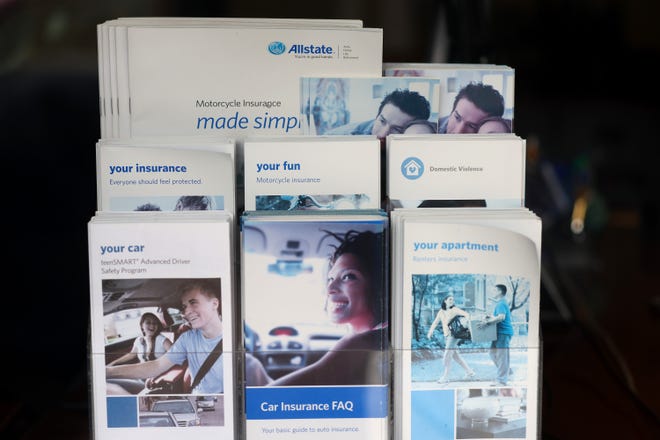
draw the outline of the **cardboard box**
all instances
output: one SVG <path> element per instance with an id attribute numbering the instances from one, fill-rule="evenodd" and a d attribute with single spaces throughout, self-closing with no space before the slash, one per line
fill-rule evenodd
<path id="1" fill-rule="evenodd" d="M 488 324 L 482 327 L 481 328 L 481 324 L 485 323 L 485 320 L 479 319 L 475 319 L 470 321 L 469 326 L 472 338 L 472 342 L 478 343 L 483 342 L 491 342 L 497 339 L 497 330 L 496 332 L 497 325 L 496 323 Z"/>

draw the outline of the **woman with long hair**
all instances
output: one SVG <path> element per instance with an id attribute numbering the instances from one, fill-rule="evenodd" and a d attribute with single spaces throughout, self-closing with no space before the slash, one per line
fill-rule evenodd
<path id="1" fill-rule="evenodd" d="M 461 316 L 469 319 L 469 313 L 455 306 L 455 301 L 453 295 L 448 295 L 443 300 L 441 304 L 441 308 L 438 312 L 427 334 L 427 338 L 431 338 L 436 327 L 441 323 L 445 340 L 445 351 L 443 363 L 444 367 L 443 374 L 437 383 L 445 383 L 449 382 L 449 374 L 453 360 L 459 364 L 466 372 L 465 379 L 472 379 L 476 374 L 467 364 L 460 354 L 458 347 L 458 339 L 452 335 L 450 328 L 450 323 Z"/>
<path id="2" fill-rule="evenodd" d="M 172 345 L 172 343 L 166 336 L 162 335 L 163 325 L 159 318 L 155 314 L 150 312 L 146 312 L 140 317 L 139 325 L 142 335 L 135 338 L 131 351 L 116 359 L 109 363 L 108 366 L 117 365 L 133 362 L 136 358 L 140 362 L 144 362 L 158 358 L 167 352 Z"/>

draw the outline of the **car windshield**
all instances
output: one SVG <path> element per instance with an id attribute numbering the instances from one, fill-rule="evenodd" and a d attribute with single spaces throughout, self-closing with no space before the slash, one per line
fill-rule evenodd
<path id="1" fill-rule="evenodd" d="M 140 426 L 145 427 L 155 427 L 172 426 L 176 426 L 172 419 L 166 415 L 152 415 L 148 416 L 140 416 Z"/>
<path id="2" fill-rule="evenodd" d="M 251 265 L 246 265 L 246 277 L 250 279 L 250 290 L 268 292 L 268 295 L 258 295 L 246 296 L 246 321 L 260 334 L 267 334 L 272 327 L 283 323 L 294 324 L 331 324 L 324 310 L 324 300 L 322 278 L 327 262 L 327 258 L 310 258 L 305 261 L 312 268 L 312 272 L 305 272 L 286 278 L 286 282 L 282 282 L 282 275 L 264 272 L 264 268 L 273 262 L 273 258 L 267 255 L 249 254 Z M 282 304 L 294 304 L 297 306 L 283 307 Z M 278 310 L 278 314 L 273 314 L 271 310 Z M 305 310 L 306 314 L 301 314 L 299 310 Z"/>
<path id="3" fill-rule="evenodd" d="M 153 409 L 159 411 L 168 411 L 174 413 L 191 413 L 195 412 L 192 404 L 188 401 L 159 401 L 154 404 Z"/>

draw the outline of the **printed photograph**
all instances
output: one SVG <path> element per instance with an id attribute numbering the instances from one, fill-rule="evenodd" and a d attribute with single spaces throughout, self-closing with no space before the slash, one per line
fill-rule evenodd
<path id="1" fill-rule="evenodd" d="M 437 133 L 437 121 L 439 116 L 440 80 L 431 78 L 405 77 L 380 77 L 378 78 L 302 78 L 301 111 L 303 120 L 307 125 L 303 133 L 314 135 L 373 135 L 382 140 L 389 134 L 398 133 Z"/>
<path id="2" fill-rule="evenodd" d="M 224 395 L 172 396 L 150 395 L 139 397 L 139 411 L 138 418 L 140 427 L 186 427 L 209 426 L 224 426 Z"/>
<path id="3" fill-rule="evenodd" d="M 243 222 L 244 313 L 246 336 L 246 380 L 248 386 L 343 385 L 385 384 L 389 379 L 387 291 L 385 277 L 385 241 L 382 222 L 325 221 L 324 222 L 249 220 Z"/>
<path id="4" fill-rule="evenodd" d="M 513 133 L 514 99 L 514 90 L 515 70 L 500 70 L 467 68 L 457 69 L 425 69 L 421 70 L 403 69 L 394 69 L 386 71 L 388 76 L 407 77 L 437 78 L 440 82 L 439 114 L 436 120 L 436 132 L 442 134 L 476 133 L 481 134 L 504 133 Z"/>
<path id="5" fill-rule="evenodd" d="M 509 275 L 502 276 L 479 274 L 425 274 L 412 276 L 413 298 L 411 346 L 413 387 L 478 386 L 486 385 L 496 387 L 525 383 L 527 376 L 527 350 L 529 314 L 530 283 L 528 279 Z"/>
<path id="6" fill-rule="evenodd" d="M 223 335 L 221 297 L 221 283 L 219 278 L 205 279 L 111 279 L 102 281 L 104 316 L 106 378 L 106 394 L 113 395 L 223 394 L 224 390 L 222 344 Z"/>
<path id="7" fill-rule="evenodd" d="M 365 209 L 365 205 L 370 206 L 371 200 L 369 196 L 365 194 L 335 194 L 327 195 L 323 194 L 313 195 L 299 194 L 301 195 L 260 195 L 256 196 L 256 210 L 279 211 L 312 210 L 336 210 L 359 209 Z"/>
<path id="8" fill-rule="evenodd" d="M 513 438 L 526 438 L 527 400 L 527 388 L 503 388 L 493 389 L 471 388 L 457 390 L 457 406 L 456 439 L 477 439 L 498 437 Z"/>
<path id="9" fill-rule="evenodd" d="M 203 210 L 224 210 L 224 196 L 194 195 L 183 195 L 181 196 L 164 196 L 142 197 L 115 197 L 110 199 L 110 211 L 180 211 Z"/>

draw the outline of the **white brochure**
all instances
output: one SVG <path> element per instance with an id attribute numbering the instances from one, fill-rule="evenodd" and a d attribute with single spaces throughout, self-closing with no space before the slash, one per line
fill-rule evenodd
<path id="1" fill-rule="evenodd" d="M 102 141 L 97 142 L 97 189 L 98 209 L 102 211 L 157 211 L 224 210 L 235 215 L 236 205 L 235 201 L 234 144 L 230 139 L 211 143 L 196 143 L 188 141 L 175 144 L 171 141 L 153 142 L 131 142 L 125 143 Z"/>
<path id="2" fill-rule="evenodd" d="M 188 435 L 200 439 L 237 439 L 234 352 L 234 326 L 232 217 L 222 212 L 160 212 L 156 213 L 98 213 L 88 223 L 90 272 L 90 350 L 93 432 L 96 440 L 135 440 L 156 436 L 161 439 L 172 440 Z"/>
<path id="3" fill-rule="evenodd" d="M 460 135 L 390 135 L 387 139 L 387 193 L 393 208 L 436 207 L 455 207 L 468 206 L 498 208 L 514 208 L 524 206 L 525 182 L 525 140 L 513 134 L 495 134 L 489 135 L 464 134 Z"/>
<path id="4" fill-rule="evenodd" d="M 195 27 L 175 26 L 167 27 L 131 26 L 126 29 L 127 65 L 126 75 L 130 108 L 130 128 L 122 127 L 121 133 L 133 137 L 157 135 L 192 135 L 241 137 L 248 134 L 294 134 L 300 131 L 299 78 L 305 75 L 379 76 L 382 68 L 382 29 L 354 28 L 339 29 L 253 26 L 218 26 Z"/>
<path id="5" fill-rule="evenodd" d="M 280 19 L 243 18 L 206 17 L 202 18 L 176 17 L 123 17 L 115 20 L 109 20 L 99 25 L 99 90 L 104 112 L 102 111 L 101 138 L 124 138 L 130 136 L 130 98 L 128 87 L 127 47 L 126 32 L 127 28 L 132 26 L 143 27 L 229 27 L 236 28 L 255 27 L 278 28 L 322 28 L 326 29 L 341 28 L 362 28 L 362 20 L 338 20 Z M 121 131 L 113 131 L 113 126 L 106 123 L 104 116 L 107 120 L 112 119 L 115 124 L 114 129 Z M 114 84 L 116 94 L 111 96 L 110 84 Z M 113 107 L 112 115 L 109 110 L 111 103 Z"/>
<path id="6" fill-rule="evenodd" d="M 244 141 L 245 209 L 249 211 L 256 210 L 323 210 L 378 209 L 381 203 L 380 192 L 380 144 L 377 138 L 372 136 L 330 136 L 326 137 L 306 136 L 283 136 L 272 138 L 248 138 Z"/>
<path id="7" fill-rule="evenodd" d="M 393 330 L 395 342 L 394 411 L 395 439 L 424 440 L 431 431 L 439 438 L 449 439 L 498 437 L 532 439 L 538 438 L 539 383 L 540 221 L 536 218 L 534 227 L 528 214 L 498 218 L 487 213 L 481 221 L 475 216 L 468 220 L 466 215 L 413 218 L 401 219 L 393 241 L 393 251 L 400 275 L 392 294 L 401 298 L 393 312 L 397 316 Z M 511 231 L 521 224 L 525 234 Z"/>
<path id="8" fill-rule="evenodd" d="M 245 328 L 260 336 L 261 348 L 245 351 L 245 408 L 246 438 L 253 440 L 314 440 L 318 439 L 385 440 L 389 438 L 389 399 L 390 393 L 389 318 L 387 218 L 384 212 L 363 210 L 359 212 L 303 211 L 287 213 L 273 211 L 247 212 L 242 216 L 241 257 L 242 310 Z"/>

